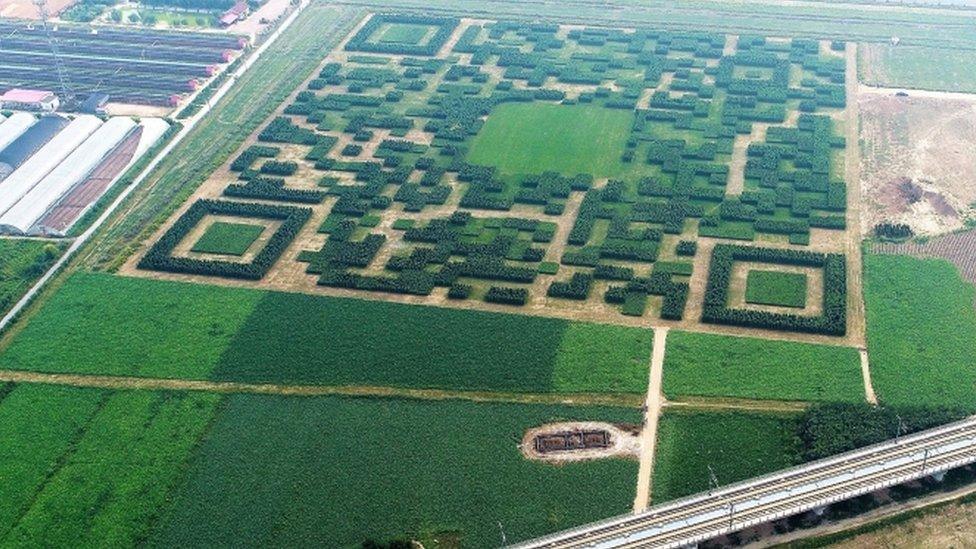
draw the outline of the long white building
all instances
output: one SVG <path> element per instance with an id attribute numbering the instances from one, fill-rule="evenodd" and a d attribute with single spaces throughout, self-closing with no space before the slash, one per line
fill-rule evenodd
<path id="1" fill-rule="evenodd" d="M 30 128 L 37 120 L 35 116 L 31 114 L 20 112 L 12 115 L 5 120 L 0 120 L 0 148 L 2 152 L 7 146 L 18 138 Z"/>
<path id="2" fill-rule="evenodd" d="M 0 231 L 26 235 L 44 215 L 51 208 L 68 192 L 92 172 L 137 126 L 131 118 L 119 117 L 102 124 L 86 139 L 14 204 L 0 215 Z M 0 195 L 4 194 L 0 185 Z"/>
<path id="3" fill-rule="evenodd" d="M 0 184 L 0 216 L 12 208 L 30 191 L 102 125 L 101 120 L 94 116 L 79 116 L 26 161 Z"/>

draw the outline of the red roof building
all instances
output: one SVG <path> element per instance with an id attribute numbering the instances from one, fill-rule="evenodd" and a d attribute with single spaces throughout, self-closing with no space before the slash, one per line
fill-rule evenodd
<path id="1" fill-rule="evenodd" d="M 49 112 L 57 110 L 60 104 L 58 98 L 53 92 L 44 90 L 35 90 L 14 88 L 0 96 L 0 108 L 16 110 L 47 111 Z"/>
<path id="2" fill-rule="evenodd" d="M 222 26 L 229 26 L 238 21 L 248 16 L 249 10 L 247 3 L 242 1 L 238 1 L 220 17 L 219 22 Z"/>

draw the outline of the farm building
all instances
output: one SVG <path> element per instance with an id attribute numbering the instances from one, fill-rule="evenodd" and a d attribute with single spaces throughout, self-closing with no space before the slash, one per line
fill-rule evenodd
<path id="1" fill-rule="evenodd" d="M 0 124 L 0 151 L 2 151 L 11 143 L 18 138 L 31 126 L 36 122 L 35 116 L 25 113 L 15 113 Z"/>
<path id="2" fill-rule="evenodd" d="M 0 231 L 18 234 L 28 234 L 39 220 L 69 191 L 95 169 L 102 160 L 136 128 L 136 123 L 128 117 L 114 118 L 103 124 L 9 209 L 0 216 Z"/>
<path id="3" fill-rule="evenodd" d="M 49 141 L 65 127 L 69 124 L 69 120 L 61 116 L 51 115 L 42 117 L 39 121 L 31 126 L 19 137 L 2 150 L 0 150 L 0 182 L 4 179 Z"/>
<path id="4" fill-rule="evenodd" d="M 0 182 L 0 215 L 4 215 L 27 193 L 32 189 L 47 175 L 53 170 L 74 150 L 102 125 L 101 120 L 96 117 L 86 115 L 77 117 L 61 132 L 47 143 L 2 182 Z"/>
<path id="5" fill-rule="evenodd" d="M 242 1 L 237 1 L 232 7 L 222 14 L 219 20 L 220 25 L 224 27 L 229 26 L 248 16 L 249 10 L 247 3 Z"/>
<path id="6" fill-rule="evenodd" d="M 92 93 L 87 98 L 79 107 L 79 111 L 84 113 L 101 115 L 105 114 L 105 107 L 111 97 L 107 94 L 101 93 Z"/>
<path id="7" fill-rule="evenodd" d="M 38 111 L 45 112 L 53 112 L 60 106 L 60 102 L 57 96 L 51 91 L 14 88 L 0 95 L 0 108 L 16 110 Z"/>

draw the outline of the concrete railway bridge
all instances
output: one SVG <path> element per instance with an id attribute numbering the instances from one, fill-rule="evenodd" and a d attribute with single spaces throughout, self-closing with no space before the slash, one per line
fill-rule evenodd
<path id="1" fill-rule="evenodd" d="M 900 437 L 896 439 L 653 507 L 642 513 L 624 515 L 514 545 L 517 549 L 594 548 L 673 548 L 686 547 L 753 526 L 809 511 L 821 512 L 830 504 L 927 476 L 940 480 L 947 470 L 976 462 L 976 416 L 962 421 Z"/>

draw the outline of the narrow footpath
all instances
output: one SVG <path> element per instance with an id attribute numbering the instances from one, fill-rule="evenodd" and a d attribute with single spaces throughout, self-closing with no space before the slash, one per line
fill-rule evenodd
<path id="1" fill-rule="evenodd" d="M 668 329 L 661 327 L 654 330 L 653 348 L 650 367 L 650 376 L 647 395 L 645 403 L 645 415 L 644 424 L 640 437 L 641 451 L 636 493 L 633 509 L 634 513 L 639 513 L 647 510 L 650 500 L 654 457 L 656 446 L 658 420 L 663 401 L 662 389 L 663 367 Z"/>

